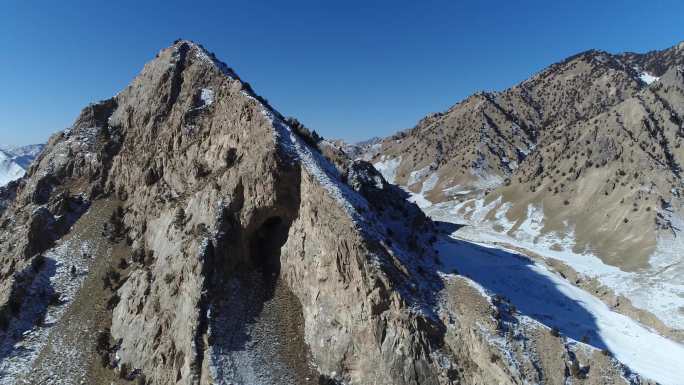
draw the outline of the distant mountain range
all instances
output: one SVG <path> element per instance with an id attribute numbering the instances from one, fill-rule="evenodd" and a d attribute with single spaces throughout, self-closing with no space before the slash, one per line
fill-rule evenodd
<path id="1" fill-rule="evenodd" d="M 42 144 L 13 147 L 8 147 L 4 146 L 0 147 L 0 187 L 14 180 L 21 178 L 33 161 L 40 153 L 45 146 Z"/>

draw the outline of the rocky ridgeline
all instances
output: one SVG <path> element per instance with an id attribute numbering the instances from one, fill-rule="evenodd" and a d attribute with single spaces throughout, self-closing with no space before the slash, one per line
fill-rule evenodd
<path id="1" fill-rule="evenodd" d="M 451 202 L 462 203 L 474 199 L 487 204 L 498 201 L 489 217 L 502 216 L 494 213 L 503 210 L 510 223 L 522 223 L 531 207 L 543 208 L 544 232 L 576 233 L 575 252 L 590 250 L 606 261 L 630 269 L 646 265 L 648 256 L 654 254 L 661 229 L 672 234 L 670 216 L 680 215 L 681 167 L 684 157 L 681 143 L 683 135 L 682 82 L 678 79 L 684 59 L 684 44 L 680 44 L 669 49 L 642 54 L 628 53 L 616 55 L 594 50 L 584 52 L 552 65 L 519 84 L 502 92 L 486 92 L 475 94 L 442 113 L 433 114 L 420 121 L 413 129 L 396 134 L 358 156 L 367 158 L 400 185 L 427 198 L 432 203 Z M 620 256 L 627 252 L 632 260 L 621 265 Z"/>

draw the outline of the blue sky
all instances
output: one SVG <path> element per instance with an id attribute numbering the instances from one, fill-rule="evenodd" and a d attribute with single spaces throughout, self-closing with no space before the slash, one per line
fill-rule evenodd
<path id="1" fill-rule="evenodd" d="M 424 114 L 444 110 L 475 91 L 505 89 L 548 65 L 585 49 L 598 48 L 614 52 L 662 49 L 684 40 L 684 1 L 355 1 L 146 1 L 41 1 L 5 0 L 0 15 L 0 146 L 44 142 L 50 134 L 68 127 L 87 103 L 109 97 L 125 87 L 155 53 L 179 37 L 195 40 L 218 55 L 284 114 L 294 116 L 327 137 L 357 140 L 377 135 L 383 136 L 414 125 Z"/>

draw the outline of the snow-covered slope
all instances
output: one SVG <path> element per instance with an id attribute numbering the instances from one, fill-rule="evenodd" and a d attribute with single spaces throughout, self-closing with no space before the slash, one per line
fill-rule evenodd
<path id="1" fill-rule="evenodd" d="M 0 188 L 12 181 L 22 177 L 35 158 L 39 155 L 45 146 L 44 144 L 35 144 L 26 146 L 14 147 L 0 146 Z"/>
<path id="2" fill-rule="evenodd" d="M 482 200 L 469 200 L 462 203 L 449 202 L 435 205 L 428 203 L 421 206 L 426 212 L 435 219 L 468 225 L 459 230 L 459 237 L 474 242 L 493 245 L 512 245 L 545 258 L 563 262 L 583 276 L 596 280 L 616 294 L 626 297 L 638 308 L 652 313 L 668 327 L 680 330 L 684 329 L 684 313 L 679 309 L 684 309 L 684 283 L 679 279 L 684 268 L 680 262 L 679 250 L 683 247 L 679 230 L 670 235 L 664 234 L 659 240 L 659 246 L 648 266 L 634 271 L 625 271 L 619 268 L 605 263 L 589 251 L 583 253 L 573 252 L 574 234 L 571 227 L 564 233 L 552 233 L 540 235 L 544 222 L 542 208 L 529 208 L 526 220 L 519 224 L 509 221 L 505 215 L 508 205 L 502 204 L 499 199 L 485 206 Z M 682 225 L 682 220 L 675 215 L 669 219 L 676 225 Z M 412 199 L 421 202 L 420 195 L 415 194 Z"/>
<path id="3" fill-rule="evenodd" d="M 12 156 L 0 150 L 0 187 L 4 186 L 10 182 L 19 178 L 24 175 L 25 171 L 21 166 L 12 160 Z"/>
<path id="4" fill-rule="evenodd" d="M 501 246 L 481 245 L 460 240 L 459 230 L 454 233 L 451 239 L 440 242 L 440 252 L 445 263 L 445 271 L 455 270 L 471 279 L 491 295 L 503 296 L 517 307 L 520 321 L 532 320 L 558 330 L 560 334 L 577 343 L 581 342 L 594 348 L 609 351 L 632 371 L 664 385 L 678 385 L 684 377 L 684 346 L 661 336 L 626 316 L 615 312 L 593 295 L 573 285 L 546 267 Z"/>
<path id="5" fill-rule="evenodd" d="M 25 169 L 27 169 L 36 157 L 41 153 L 45 146 L 44 144 L 34 144 L 30 145 L 13 147 L 0 147 L 0 150 L 4 151 L 11 156 L 12 160 L 20 166 Z"/>

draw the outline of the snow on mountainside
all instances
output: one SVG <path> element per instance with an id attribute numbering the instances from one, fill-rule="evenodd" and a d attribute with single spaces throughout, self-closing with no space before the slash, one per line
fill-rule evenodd
<path id="1" fill-rule="evenodd" d="M 5 185 L 14 180 L 21 178 L 32 162 L 40 153 L 44 149 L 44 144 L 37 144 L 33 145 L 16 147 L 10 147 L 4 146 L 0 147 L 0 187 Z"/>
<path id="2" fill-rule="evenodd" d="M 22 177 L 26 171 L 24 169 L 12 160 L 12 156 L 0 150 L 0 187 L 5 185 L 12 181 Z"/>
<path id="3" fill-rule="evenodd" d="M 11 155 L 13 159 L 13 161 L 20 165 L 22 168 L 27 169 L 36 157 L 41 153 L 45 146 L 44 144 L 33 144 L 31 145 L 22 146 L 4 147 L 0 147 L 0 149 Z"/>
<path id="4" fill-rule="evenodd" d="M 641 72 L 639 76 L 641 80 L 648 84 L 650 84 L 660 79 L 657 77 L 647 72 Z"/>
<path id="5" fill-rule="evenodd" d="M 501 213 L 495 215 L 496 227 L 483 219 L 489 212 L 487 207 L 479 206 L 463 210 L 463 204 L 443 203 L 423 206 L 424 211 L 434 219 L 459 225 L 440 245 L 440 252 L 448 266 L 446 270 L 455 269 L 473 280 L 493 296 L 503 296 L 517 307 L 522 317 L 529 317 L 551 328 L 556 328 L 564 335 L 599 349 L 607 349 L 632 370 L 659 383 L 678 385 L 684 373 L 677 363 L 684 360 L 684 345 L 673 338 L 665 338 L 658 331 L 635 320 L 636 316 L 621 314 L 625 305 L 620 298 L 598 299 L 606 286 L 614 288 L 634 301 L 636 305 L 652 309 L 656 315 L 674 326 L 681 327 L 681 316 L 672 311 L 684 303 L 679 295 L 684 287 L 675 280 L 656 283 L 658 270 L 667 270 L 666 266 L 654 266 L 650 274 L 650 281 L 639 274 L 626 272 L 603 263 L 594 255 L 573 253 L 571 249 L 572 234 L 541 237 L 535 237 L 535 228 L 541 226 L 541 213 L 530 213 L 528 221 L 514 229 Z M 604 287 L 599 286 L 593 291 L 579 283 L 588 281 L 595 275 Z M 558 268 L 556 261 L 562 261 L 579 272 L 576 276 Z M 681 269 L 674 262 L 669 266 L 673 274 L 681 274 Z"/>

